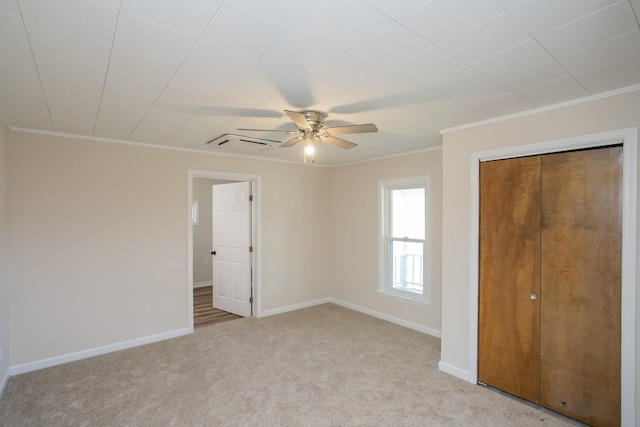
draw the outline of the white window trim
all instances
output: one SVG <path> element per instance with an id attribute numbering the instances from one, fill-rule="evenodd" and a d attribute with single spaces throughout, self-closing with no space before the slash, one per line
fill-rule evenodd
<path id="1" fill-rule="evenodd" d="M 431 306 L 431 279 L 430 246 L 431 242 L 430 223 L 430 179 L 428 175 L 396 179 L 380 180 L 378 184 L 378 286 L 377 294 L 381 297 L 424 307 Z M 418 295 L 410 292 L 391 288 L 389 282 L 390 271 L 389 260 L 389 251 L 386 239 L 386 234 L 389 227 L 387 213 L 389 208 L 388 191 L 392 189 L 414 188 L 418 186 L 424 186 L 425 192 L 425 232 L 423 258 L 423 295 Z"/>

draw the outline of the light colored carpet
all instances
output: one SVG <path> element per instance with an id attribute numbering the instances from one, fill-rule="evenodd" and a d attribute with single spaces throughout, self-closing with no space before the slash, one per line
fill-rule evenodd
<path id="1" fill-rule="evenodd" d="M 0 401 L 0 426 L 338 426 L 353 425 L 376 426 L 565 426 L 577 423 L 486 388 L 468 383 L 438 371 L 439 339 L 331 304 L 259 319 L 247 318 L 200 328 L 191 335 L 11 377 Z"/>

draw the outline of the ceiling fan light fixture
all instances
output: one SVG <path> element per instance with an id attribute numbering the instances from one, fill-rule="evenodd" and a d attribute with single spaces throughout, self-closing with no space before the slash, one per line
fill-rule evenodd
<path id="1" fill-rule="evenodd" d="M 315 152 L 315 148 L 312 140 L 305 140 L 304 144 L 303 159 L 303 164 L 307 164 L 309 162 L 313 164 L 315 160 L 314 156 Z"/>

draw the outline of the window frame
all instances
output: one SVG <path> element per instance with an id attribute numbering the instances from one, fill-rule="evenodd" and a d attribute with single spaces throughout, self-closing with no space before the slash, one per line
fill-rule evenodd
<path id="1" fill-rule="evenodd" d="M 428 175 L 395 179 L 379 180 L 378 185 L 378 264 L 378 295 L 385 298 L 421 306 L 431 306 L 431 299 L 430 234 L 430 179 Z M 425 232 L 424 239 L 400 238 L 391 236 L 391 221 L 392 217 L 391 192 L 396 189 L 423 188 L 425 201 Z M 421 295 L 414 291 L 398 289 L 393 287 L 391 278 L 393 261 L 390 256 L 390 246 L 393 241 L 422 242 L 423 246 L 423 263 L 422 267 L 423 277 L 423 290 Z"/>

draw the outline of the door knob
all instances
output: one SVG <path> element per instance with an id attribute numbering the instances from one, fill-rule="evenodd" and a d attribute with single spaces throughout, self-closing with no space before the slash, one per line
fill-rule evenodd
<path id="1" fill-rule="evenodd" d="M 532 300 L 536 300 L 538 297 L 539 296 L 535 293 L 531 293 L 530 295 L 530 299 Z"/>
<path id="2" fill-rule="evenodd" d="M 216 251 L 212 251 L 211 254 L 215 256 L 216 255 Z"/>

